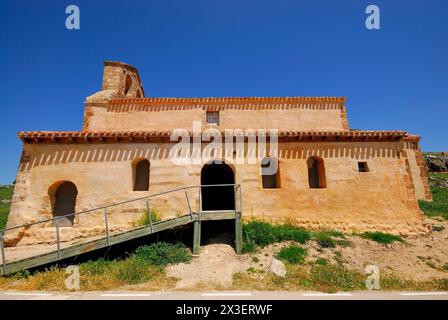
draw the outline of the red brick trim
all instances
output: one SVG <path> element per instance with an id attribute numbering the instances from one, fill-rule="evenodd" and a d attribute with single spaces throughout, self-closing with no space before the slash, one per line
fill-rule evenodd
<path id="1" fill-rule="evenodd" d="M 67 131 L 63 132 L 53 131 L 35 131 L 33 132 L 19 132 L 17 136 L 26 143 L 74 143 L 97 142 L 130 142 L 169 141 L 171 131 L 102 131 L 98 132 L 90 131 Z M 291 141 L 311 142 L 320 141 L 398 141 L 406 139 L 407 133 L 402 131 L 325 131 L 315 132 L 293 131 L 278 131 L 278 137 L 279 141 L 287 142 Z M 266 134 L 269 139 L 269 130 Z M 190 132 L 190 138 L 193 133 Z M 224 136 L 224 132 L 220 133 Z"/>
<path id="2" fill-rule="evenodd" d="M 243 110 L 283 110 L 298 109 L 321 110 L 341 110 L 345 113 L 345 98 L 327 97 L 249 97 L 245 98 L 231 97 L 226 98 L 151 98 L 129 99 L 116 99 L 109 102 L 107 108 L 109 112 L 153 111 L 182 110 L 201 109 L 209 111 L 216 111 L 228 109 Z"/>

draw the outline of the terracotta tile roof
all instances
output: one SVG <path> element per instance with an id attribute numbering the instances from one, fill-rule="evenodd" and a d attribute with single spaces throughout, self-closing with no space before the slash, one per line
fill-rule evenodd
<path id="1" fill-rule="evenodd" d="M 81 142 L 106 141 L 118 142 L 141 141 L 164 139 L 168 141 L 172 131 L 76 131 L 26 131 L 18 133 L 18 137 L 24 141 L 29 143 L 36 142 Z M 403 131 L 372 131 L 351 130 L 347 131 L 278 131 L 279 140 L 310 141 L 327 140 L 344 141 L 348 140 L 353 141 L 374 141 L 395 140 L 418 141 L 420 136 L 410 135 Z M 265 133 L 269 136 L 269 130 Z M 224 130 L 222 134 L 224 137 Z"/>

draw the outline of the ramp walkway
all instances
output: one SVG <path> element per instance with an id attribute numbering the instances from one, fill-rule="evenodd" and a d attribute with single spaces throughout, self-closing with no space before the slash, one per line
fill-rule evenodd
<path id="1" fill-rule="evenodd" d="M 235 246 L 237 253 L 241 253 L 242 243 L 242 197 L 241 186 L 237 184 L 222 184 L 220 185 L 210 185 L 192 186 L 169 190 L 164 192 L 122 202 L 100 207 L 85 211 L 13 227 L 0 230 L 1 268 L 1 275 L 5 275 L 24 270 L 54 263 L 65 259 L 74 257 L 100 249 L 167 230 L 191 224 L 194 226 L 193 237 L 193 255 L 199 254 L 201 234 L 201 221 L 222 220 L 235 220 Z M 149 219 L 149 224 L 134 228 L 121 232 L 110 234 L 109 229 L 108 212 L 111 208 L 137 201 L 147 200 L 180 191 L 185 191 L 185 200 L 188 206 L 189 212 L 175 218 L 154 222 L 151 219 L 152 215 L 148 213 Z M 30 256 L 26 258 L 9 261 L 6 252 L 4 244 L 3 235 L 7 232 L 23 228 L 27 228 L 41 224 L 49 224 L 53 224 L 56 235 L 56 246 L 55 250 Z M 104 215 L 105 236 L 99 234 L 96 238 L 61 247 L 59 220 L 70 216 L 86 215 L 103 209 Z M 202 210 L 202 190 L 209 187 L 218 188 L 228 188 L 232 187 L 234 190 L 234 209 L 228 210 L 222 210 L 206 211 Z M 193 212 L 190 202 L 187 190 L 197 190 L 199 193 L 199 210 Z M 147 207 L 147 212 L 151 212 L 148 200 L 146 201 Z"/>

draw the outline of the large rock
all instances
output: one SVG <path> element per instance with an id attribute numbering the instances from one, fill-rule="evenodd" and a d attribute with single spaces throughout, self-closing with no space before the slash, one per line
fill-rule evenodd
<path id="1" fill-rule="evenodd" d="M 274 258 L 271 263 L 269 270 L 269 271 L 277 276 L 281 277 L 285 277 L 286 275 L 286 268 L 283 262 L 280 261 Z"/>
<path id="2" fill-rule="evenodd" d="M 425 155 L 425 163 L 428 171 L 431 172 L 448 172 L 448 156 L 444 154 L 446 153 L 443 153 L 439 154 L 431 154 Z"/>

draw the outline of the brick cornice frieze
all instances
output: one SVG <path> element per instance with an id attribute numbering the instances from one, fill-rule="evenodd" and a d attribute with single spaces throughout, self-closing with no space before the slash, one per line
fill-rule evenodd
<path id="1" fill-rule="evenodd" d="M 247 110 L 277 110 L 300 109 L 323 110 L 337 110 L 344 109 L 346 99 L 343 97 L 224 97 L 222 98 L 150 98 L 128 99 L 115 99 L 102 106 L 106 106 L 109 112 L 149 111 L 176 110 L 204 109 L 208 111 L 215 111 L 228 109 Z"/>
<path id="2" fill-rule="evenodd" d="M 152 142 L 170 142 L 171 131 L 26 131 L 18 133 L 18 137 L 25 143 L 95 143 Z M 278 131 L 278 140 L 282 142 L 342 142 L 367 141 L 371 142 L 390 141 L 418 141 L 419 136 L 410 135 L 403 131 L 373 131 L 347 130 L 345 131 Z M 265 133 L 268 140 L 270 137 L 270 133 L 267 129 Z M 193 132 L 185 131 L 191 138 L 193 137 Z M 222 138 L 225 136 L 225 132 L 221 131 Z M 248 137 L 246 132 L 243 137 Z"/>

